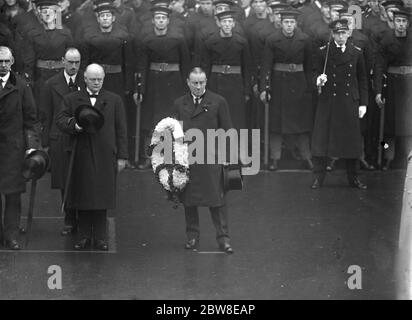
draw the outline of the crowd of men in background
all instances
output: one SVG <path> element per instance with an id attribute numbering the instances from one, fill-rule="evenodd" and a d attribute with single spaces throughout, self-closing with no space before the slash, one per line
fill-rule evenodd
<path id="1" fill-rule="evenodd" d="M 359 160 L 364 169 L 374 170 L 379 162 L 379 147 L 383 151 L 384 159 L 380 167 L 386 171 L 395 157 L 395 145 L 400 147 L 399 153 L 406 153 L 412 148 L 411 101 L 412 96 L 408 86 L 412 73 L 412 46 L 409 28 L 409 9 L 412 5 L 411 0 L 239 0 L 80 0 L 0 0 L 0 45 L 13 49 L 15 60 L 14 71 L 25 77 L 32 87 L 43 129 L 43 146 L 47 148 L 58 134 L 53 130 L 55 113 L 47 80 L 65 69 L 70 86 L 75 90 L 82 86 L 80 70 L 93 62 L 102 65 L 106 74 L 104 88 L 121 96 L 126 110 L 129 156 L 129 166 L 143 169 L 151 167 L 146 151 L 151 131 L 159 120 L 170 115 L 173 101 L 185 93 L 187 72 L 194 66 L 201 66 L 207 73 L 209 88 L 224 97 L 228 102 L 235 129 L 263 128 L 265 120 L 264 105 L 269 102 L 270 159 L 269 170 L 276 170 L 284 146 L 295 158 L 303 160 L 307 168 L 313 168 L 310 141 L 318 97 L 318 91 L 312 62 L 319 50 L 331 41 L 330 22 L 345 18 L 349 23 L 349 41 L 362 50 L 369 83 L 369 98 L 366 115 L 360 120 L 363 139 L 363 154 Z M 277 45 L 273 35 L 280 32 L 287 36 L 292 27 L 292 34 L 299 34 L 299 39 Z M 296 9 L 296 26 L 282 23 L 282 10 Z M 136 137 L 141 140 L 140 149 L 135 151 Z M 137 105 L 141 105 L 140 117 L 136 117 Z M 328 169 L 332 169 L 335 159 L 331 159 Z M 404 12 L 402 17 L 393 14 L 399 11 Z M 78 65 L 70 70 L 69 63 Z M 76 47 L 79 53 L 68 50 Z M 134 157 L 138 150 L 140 157 Z M 304 43 L 302 51 L 299 43 Z"/>

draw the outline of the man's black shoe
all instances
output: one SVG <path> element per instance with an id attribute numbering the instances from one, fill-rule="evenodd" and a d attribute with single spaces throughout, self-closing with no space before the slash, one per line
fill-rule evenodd
<path id="1" fill-rule="evenodd" d="M 278 165 L 277 160 L 272 160 L 270 164 L 269 165 L 268 170 L 271 171 L 276 171 L 278 169 Z"/>
<path id="2" fill-rule="evenodd" d="M 136 167 L 140 170 L 144 170 L 152 168 L 151 167 L 151 163 L 150 159 L 146 159 Z"/>
<path id="3" fill-rule="evenodd" d="M 190 241 L 189 239 L 185 245 L 185 249 L 190 250 L 196 250 L 194 251 L 198 250 L 199 244 L 199 240 L 195 239 L 190 239 Z"/>
<path id="4" fill-rule="evenodd" d="M 21 249 L 19 244 L 17 240 L 13 239 L 9 239 L 11 240 L 6 240 L 5 244 L 8 249 L 13 250 L 19 250 Z"/>
<path id="5" fill-rule="evenodd" d="M 74 226 L 66 225 L 61 232 L 61 235 L 63 236 L 72 235 L 70 234 L 75 234 L 77 233 L 77 229 Z"/>
<path id="6" fill-rule="evenodd" d="M 84 238 L 75 244 L 74 245 L 74 249 L 77 250 L 83 250 L 87 248 L 90 248 L 91 242 L 92 241 L 88 238 Z"/>
<path id="7" fill-rule="evenodd" d="M 94 242 L 95 249 L 102 251 L 108 251 L 109 249 L 107 242 L 104 240 L 95 240 L 95 244 Z"/>
<path id="8" fill-rule="evenodd" d="M 234 253 L 233 249 L 229 243 L 227 242 L 225 242 L 219 245 L 220 249 L 228 254 L 232 254 Z"/>
<path id="9" fill-rule="evenodd" d="M 311 188 L 312 189 L 319 189 L 322 185 L 323 182 L 318 178 L 315 178 L 312 183 Z"/>
<path id="10" fill-rule="evenodd" d="M 363 184 L 358 178 L 355 178 L 349 181 L 349 185 L 354 188 L 360 189 L 361 190 L 365 190 L 367 189 L 367 185 Z"/>

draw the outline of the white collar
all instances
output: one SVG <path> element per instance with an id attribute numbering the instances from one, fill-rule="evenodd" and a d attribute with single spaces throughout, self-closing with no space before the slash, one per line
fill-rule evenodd
<path id="1" fill-rule="evenodd" d="M 69 76 L 66 71 L 65 69 L 64 71 L 64 75 L 66 82 L 66 84 L 69 84 L 70 80 L 71 77 L 73 79 L 73 83 L 75 82 L 77 74 L 73 75 L 74 76 Z"/>
<path id="2" fill-rule="evenodd" d="M 87 91 L 89 95 L 98 95 L 99 93 L 100 92 L 95 93 L 91 93 L 93 92 L 89 90 L 90 89 L 86 87 L 86 91 Z"/>
<path id="3" fill-rule="evenodd" d="M 3 84 L 3 88 L 7 82 L 8 81 L 10 76 L 10 72 L 8 72 L 5 76 L 1 77 L 0 78 L 1 79 L 2 79 Z"/>
<path id="4" fill-rule="evenodd" d="M 196 97 L 197 98 L 199 99 L 199 103 L 200 103 L 202 99 L 203 99 L 206 92 L 206 90 L 199 96 L 201 97 L 198 97 L 194 95 L 191 93 L 192 99 L 194 103 L 195 101 Z"/>
<path id="5" fill-rule="evenodd" d="M 250 13 L 251 9 L 251 8 L 249 5 L 248 7 L 244 9 L 245 15 L 245 17 L 248 17 Z"/>
<path id="6" fill-rule="evenodd" d="M 346 44 L 341 45 L 337 45 L 339 44 L 335 41 L 335 44 L 337 48 L 341 48 L 346 49 Z"/>

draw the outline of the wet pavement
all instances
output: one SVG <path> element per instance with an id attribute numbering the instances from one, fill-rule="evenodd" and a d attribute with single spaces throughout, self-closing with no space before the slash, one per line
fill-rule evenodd
<path id="1" fill-rule="evenodd" d="M 360 178 L 369 185 L 367 192 L 348 188 L 345 173 L 339 170 L 329 174 L 322 189 L 310 190 L 312 174 L 308 171 L 262 172 L 258 175 L 245 178 L 245 190 L 230 193 L 228 199 L 229 206 L 230 232 L 235 253 L 230 255 L 219 252 L 215 239 L 214 230 L 208 211 L 202 207 L 200 219 L 201 226 L 200 249 L 196 252 L 183 250 L 185 241 L 183 208 L 174 210 L 150 171 L 141 172 L 127 170 L 120 175 L 118 186 L 118 208 L 109 214 L 110 252 L 73 252 L 71 238 L 59 236 L 63 220 L 59 211 L 60 192 L 49 189 L 49 175 L 45 176 L 39 183 L 30 244 L 27 249 L 16 253 L 0 249 L 0 299 L 396 299 L 396 287 L 394 265 L 399 231 L 405 170 L 382 172 L 364 172 Z M 48 268 L 52 265 L 60 266 L 62 273 L 62 290 L 51 290 L 48 286 Z M 360 266 L 362 289 L 348 289 L 349 266 Z M 23 215 L 27 212 L 28 194 L 23 199 Z"/>

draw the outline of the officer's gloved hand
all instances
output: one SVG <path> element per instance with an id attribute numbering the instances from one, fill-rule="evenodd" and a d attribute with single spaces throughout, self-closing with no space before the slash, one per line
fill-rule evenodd
<path id="1" fill-rule="evenodd" d="M 75 129 L 78 133 L 79 132 L 83 131 L 83 128 L 76 123 L 75 124 Z"/>
<path id="2" fill-rule="evenodd" d="M 361 106 L 359 106 L 359 118 L 363 118 L 367 111 L 367 107 L 363 105 Z"/>
<path id="3" fill-rule="evenodd" d="M 271 96 L 270 93 L 265 90 L 266 91 L 262 91 L 262 93 L 260 95 L 260 100 L 264 103 L 265 103 L 271 100 Z"/>
<path id="4" fill-rule="evenodd" d="M 321 73 L 321 75 L 317 77 L 316 85 L 319 87 L 320 86 L 324 86 L 326 84 L 327 80 L 327 75 L 323 73 L 322 75 Z"/>
<path id="5" fill-rule="evenodd" d="M 385 99 L 381 97 L 383 96 L 380 93 L 376 95 L 375 100 L 379 108 L 382 108 L 385 104 Z"/>

